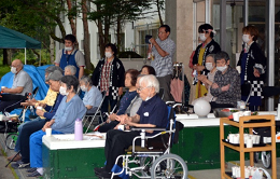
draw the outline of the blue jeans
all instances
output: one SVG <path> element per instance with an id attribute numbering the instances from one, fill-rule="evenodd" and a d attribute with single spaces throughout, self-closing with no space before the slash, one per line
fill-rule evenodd
<path id="1" fill-rule="evenodd" d="M 33 168 L 39 168 L 43 167 L 42 156 L 42 138 L 46 133 L 41 130 L 39 130 L 31 135 L 29 141 L 30 139 L 30 166 Z M 61 132 L 52 130 L 52 134 L 64 134 Z"/>
<path id="2" fill-rule="evenodd" d="M 20 149 L 20 137 L 19 136 L 21 135 L 22 129 L 24 125 L 30 122 L 44 120 L 39 117 L 38 117 L 36 118 L 35 119 L 31 121 L 27 121 L 23 123 L 18 126 L 18 137 L 16 142 L 15 149 L 14 148 L 15 152 L 18 152 Z"/>

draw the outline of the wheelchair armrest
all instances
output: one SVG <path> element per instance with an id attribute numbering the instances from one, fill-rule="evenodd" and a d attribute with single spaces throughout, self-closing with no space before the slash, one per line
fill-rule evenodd
<path id="1" fill-rule="evenodd" d="M 131 128 L 131 131 L 143 131 L 144 129 L 144 131 L 148 130 L 159 131 L 164 131 L 167 129 L 165 128 L 158 128 L 150 127 L 146 127 L 140 128 L 142 127 L 136 128 L 138 127 L 135 127 Z"/>
<path id="2" fill-rule="evenodd" d="M 139 139 L 141 140 L 141 148 L 145 148 L 146 144 L 146 140 L 148 139 L 152 139 L 157 137 L 161 135 L 168 134 L 168 133 L 170 134 L 174 131 L 170 131 L 163 128 L 135 128 L 138 129 L 142 129 L 142 132 L 141 130 L 140 136 L 137 136 L 133 139 L 132 144 L 132 150 L 133 154 L 135 152 L 136 140 Z M 150 130 L 154 129 L 158 129 L 159 132 L 160 130 L 160 132 L 151 136 L 146 136 L 145 129 Z"/>

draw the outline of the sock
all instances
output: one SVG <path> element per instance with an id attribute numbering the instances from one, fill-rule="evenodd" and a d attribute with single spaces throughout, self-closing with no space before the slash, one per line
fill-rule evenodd
<path id="1" fill-rule="evenodd" d="M 37 172 L 41 174 L 42 176 L 43 174 L 43 168 L 41 167 L 39 168 L 37 168 Z"/>

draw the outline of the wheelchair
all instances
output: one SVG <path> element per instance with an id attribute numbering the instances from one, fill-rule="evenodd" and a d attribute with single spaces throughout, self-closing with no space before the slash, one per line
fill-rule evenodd
<path id="1" fill-rule="evenodd" d="M 140 136 L 134 137 L 132 144 L 129 148 L 124 155 L 118 156 L 115 162 L 115 166 L 112 170 L 112 179 L 116 176 L 119 176 L 123 178 L 128 178 L 133 176 L 139 178 L 148 178 L 157 179 L 161 178 L 180 179 L 187 179 L 188 173 L 188 169 L 186 164 L 180 156 L 170 153 L 172 145 L 178 142 L 179 129 L 180 131 L 183 127 L 183 124 L 175 120 L 174 108 L 180 104 L 176 104 L 172 106 L 168 106 L 169 114 L 169 123 L 166 129 L 158 128 L 134 128 L 130 130 L 135 131 L 141 131 Z M 150 130 L 159 131 L 156 135 L 150 136 L 146 136 L 145 130 Z M 141 146 L 136 145 L 136 140 L 141 140 Z M 122 168 L 117 165 L 121 160 Z"/>
<path id="2" fill-rule="evenodd" d="M 25 122 L 25 120 L 26 110 L 34 108 L 31 106 L 25 106 L 20 113 L 17 121 L 2 121 L 2 124 L 0 122 L 0 133 L 2 133 L 1 130 L 1 125 L 2 125 L 6 128 L 5 129 L 3 132 L 4 134 L 8 134 L 7 135 L 5 138 L 5 145 L 9 150 L 13 150 L 15 149 L 15 145 L 18 137 L 18 132 L 17 127 L 21 124 Z M 30 93 L 26 94 L 26 100 L 35 98 L 37 93 L 38 93 L 39 87 L 37 87 L 33 90 L 32 94 Z"/>

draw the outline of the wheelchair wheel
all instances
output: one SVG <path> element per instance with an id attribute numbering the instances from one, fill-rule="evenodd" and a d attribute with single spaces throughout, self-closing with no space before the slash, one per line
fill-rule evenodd
<path id="1" fill-rule="evenodd" d="M 271 168 L 271 152 L 269 151 L 264 151 L 262 152 L 261 153 L 261 159 L 264 166 L 264 167 L 268 169 Z"/>
<path id="2" fill-rule="evenodd" d="M 8 149 L 10 150 L 14 150 L 15 148 L 15 146 L 18 136 L 17 134 L 10 134 L 6 137 L 5 142 L 5 144 Z"/>
<path id="3" fill-rule="evenodd" d="M 168 178 L 169 179 L 187 179 L 187 177 L 188 169 L 186 164 L 183 159 L 179 156 L 174 154 L 166 154 L 168 155 L 163 155 L 156 159 L 156 160 L 152 166 L 151 173 L 151 178 L 156 179 L 160 179 L 158 178 L 164 179 Z"/>

